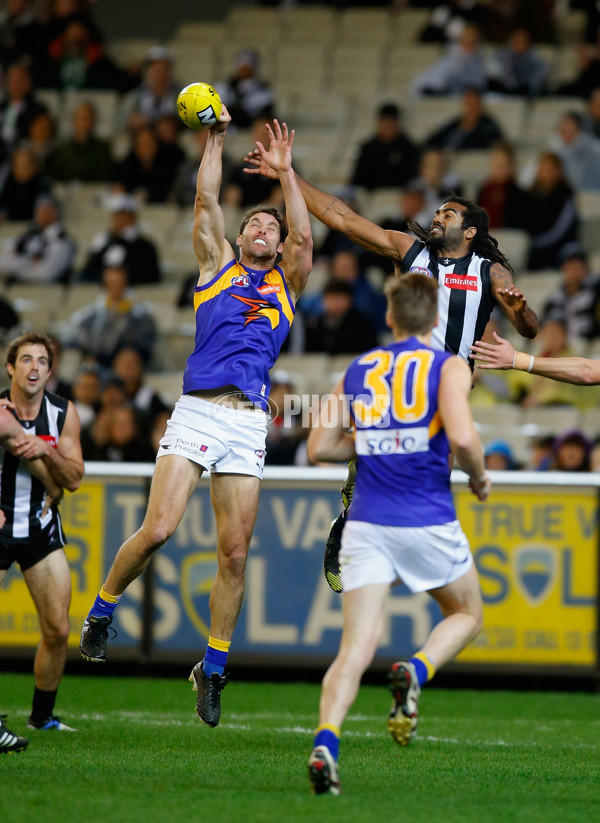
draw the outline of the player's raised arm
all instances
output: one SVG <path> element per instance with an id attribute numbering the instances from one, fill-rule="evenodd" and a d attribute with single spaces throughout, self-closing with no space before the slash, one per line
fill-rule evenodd
<path id="1" fill-rule="evenodd" d="M 579 357 L 567 357 L 555 358 L 539 357 L 515 350 L 511 343 L 498 335 L 494 331 L 495 344 L 477 341 L 471 346 L 472 357 L 476 362 L 476 367 L 483 370 L 496 369 L 501 370 L 514 369 L 528 372 L 562 382 L 578 385 L 600 385 L 600 361 Z"/>
<path id="2" fill-rule="evenodd" d="M 485 470 L 484 455 L 481 440 L 475 428 L 468 400 L 471 384 L 471 372 L 465 361 L 453 356 L 447 360 L 442 367 L 438 396 L 439 412 L 453 453 L 461 469 L 468 475 L 472 492 L 481 500 L 485 500 L 490 493 L 490 482 Z"/>
<path id="3" fill-rule="evenodd" d="M 224 105 L 216 125 L 210 128 L 205 151 L 198 172 L 194 213 L 193 244 L 200 270 L 199 284 L 209 282 L 225 264 L 234 258 L 233 250 L 225 238 L 225 227 L 223 214 L 219 202 L 219 196 L 222 179 L 222 168 L 223 148 L 227 127 L 232 119 Z"/>
<path id="4" fill-rule="evenodd" d="M 292 148 L 295 131 L 289 131 L 286 123 L 281 124 L 275 119 L 272 127 L 266 124 L 270 139 L 269 151 L 258 141 L 257 147 L 262 159 L 277 174 L 284 196 L 288 234 L 282 251 L 282 267 L 286 281 L 296 300 L 305 288 L 312 265 L 312 252 L 313 246 L 310 221 L 305 201 L 300 191 L 295 173 L 292 167 Z"/>
<path id="5" fill-rule="evenodd" d="M 495 263 L 491 266 L 490 273 L 493 294 L 503 312 L 518 332 L 523 336 L 529 338 L 534 338 L 539 330 L 539 321 L 536 314 L 527 304 L 527 300 L 520 290 L 516 287 L 509 271 L 499 263 Z"/>
<path id="6" fill-rule="evenodd" d="M 342 200 L 315 187 L 296 174 L 296 179 L 309 212 L 330 228 L 346 235 L 355 243 L 373 252 L 389 258 L 396 264 L 400 264 L 404 256 L 414 243 L 414 238 L 403 232 L 384 230 L 376 224 L 359 215 L 347 206 Z M 276 175 L 272 168 L 260 158 L 260 152 L 250 152 L 244 160 L 251 166 L 243 170 L 247 173 L 263 175 L 274 179 Z"/>

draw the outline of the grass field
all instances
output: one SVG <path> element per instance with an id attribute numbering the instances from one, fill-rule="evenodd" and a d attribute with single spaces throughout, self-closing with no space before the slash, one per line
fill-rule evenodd
<path id="1" fill-rule="evenodd" d="M 11 823 L 96 823 L 109 820 L 123 823 L 173 823 L 199 821 L 210 823 L 291 823 L 309 821 L 444 823 L 583 822 L 600 820 L 600 698 L 594 694 L 449 690 L 431 688 L 422 695 L 419 738 L 405 750 L 394 745 L 384 726 L 390 698 L 384 688 L 364 686 L 344 728 L 340 760 L 343 795 L 314 797 L 309 792 L 306 766 L 316 722 L 319 688 L 312 684 L 264 684 L 231 681 L 223 696 L 223 716 L 218 729 L 208 729 L 194 714 L 195 695 L 187 681 L 104 677 L 67 675 L 62 685 L 57 709 L 65 721 L 79 728 L 78 733 L 29 733 L 31 743 L 26 753 L 0 757 L 2 819 Z M 9 728 L 24 734 L 32 686 L 31 675 L 1 674 L 0 710 L 9 713 Z"/>

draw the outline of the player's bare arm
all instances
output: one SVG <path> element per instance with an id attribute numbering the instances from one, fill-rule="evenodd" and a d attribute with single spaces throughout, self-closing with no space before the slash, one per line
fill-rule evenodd
<path id="1" fill-rule="evenodd" d="M 56 484 L 72 492 L 78 489 L 84 474 L 84 464 L 80 441 L 80 420 L 75 406 L 69 401 L 64 425 L 56 448 L 42 438 L 23 433 L 16 439 L 13 453 L 19 458 L 29 460 L 40 458 L 44 462 Z"/>
<path id="2" fill-rule="evenodd" d="M 344 387 L 344 377 L 341 377 L 331 394 L 325 396 L 322 400 L 318 422 L 311 430 L 307 443 L 308 457 L 313 462 L 338 462 L 347 461 L 355 457 L 354 438 L 348 433 L 349 419 L 349 408 L 347 400 L 343 395 Z"/>
<path id="3" fill-rule="evenodd" d="M 550 358 L 533 356 L 524 352 L 516 351 L 510 342 L 494 332 L 495 343 L 488 343 L 481 341 L 476 341 L 471 347 L 472 357 L 476 362 L 476 367 L 485 370 L 493 369 L 502 370 L 513 369 L 525 371 L 561 382 L 571 383 L 577 385 L 600 385 L 600 361 L 577 357 Z"/>
<path id="4" fill-rule="evenodd" d="M 219 196 L 222 179 L 222 165 L 223 149 L 227 128 L 232 119 L 224 105 L 219 120 L 216 125 L 210 128 L 205 151 L 198 172 L 194 212 L 193 245 L 199 267 L 199 276 L 198 285 L 204 285 L 214 278 L 221 268 L 235 257 L 233 250 L 225 238 L 225 228 L 224 217 L 219 202 Z"/>
<path id="5" fill-rule="evenodd" d="M 295 131 L 289 131 L 286 123 L 281 124 L 275 119 L 272 127 L 266 124 L 270 140 L 269 151 L 258 140 L 257 149 L 262 161 L 275 171 L 283 191 L 288 229 L 288 234 L 282 251 L 282 266 L 287 284 L 295 300 L 299 297 L 305 287 L 312 265 L 312 250 L 313 246 L 309 215 L 292 166 L 292 149 Z"/>
<path id="6" fill-rule="evenodd" d="M 338 198 L 314 187 L 300 176 L 296 174 L 296 179 L 309 212 L 330 228 L 346 235 L 355 243 L 375 253 L 388 258 L 398 265 L 415 241 L 413 237 L 403 232 L 384 230 L 376 224 L 357 214 Z M 270 167 L 265 163 L 257 152 L 250 152 L 244 159 L 251 166 L 243 170 L 250 174 L 258 174 L 275 179 L 276 175 Z"/>
<path id="7" fill-rule="evenodd" d="M 42 513 L 43 517 L 51 506 L 59 502 L 62 496 L 62 488 L 55 481 L 41 457 L 35 456 L 29 459 L 25 459 L 24 466 L 32 476 L 36 477 L 42 484 L 46 491 L 45 505 Z M 0 405 L 0 445 L 15 456 L 19 456 L 16 451 L 16 443 L 24 437 L 30 440 L 41 440 L 25 434 L 20 424 L 10 413 L 6 408 L 15 406 L 11 402 Z"/>
<path id="8" fill-rule="evenodd" d="M 458 357 L 450 357 L 442 367 L 441 376 L 438 393 L 439 412 L 452 450 L 460 467 L 469 477 L 469 484 L 473 493 L 480 501 L 486 500 L 490 492 L 490 482 L 485 470 L 484 455 L 480 438 L 475 428 L 468 400 L 471 387 L 471 372 L 466 362 Z"/>
<path id="9" fill-rule="evenodd" d="M 527 304 L 527 300 L 520 290 L 515 286 L 511 274 L 505 267 L 498 263 L 491 265 L 490 274 L 493 294 L 503 312 L 518 332 L 523 336 L 529 338 L 534 338 L 539 330 L 539 321 L 536 314 Z"/>

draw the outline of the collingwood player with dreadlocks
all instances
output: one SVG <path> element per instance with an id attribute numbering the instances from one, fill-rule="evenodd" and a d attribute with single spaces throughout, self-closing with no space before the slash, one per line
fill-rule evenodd
<path id="1" fill-rule="evenodd" d="M 318 189 L 296 175 L 309 211 L 331 229 L 342 233 L 355 243 L 392 261 L 397 275 L 414 272 L 435 278 L 438 283 L 438 324 L 433 330 L 431 346 L 435 349 L 448 351 L 468 360 L 471 343 L 480 339 L 494 307 L 498 306 L 522 337 L 535 338 L 539 328 L 538 318 L 513 282 L 511 265 L 499 249 L 497 241 L 489 233 L 489 219 L 486 210 L 461 197 L 453 197 L 438 208 L 428 230 L 415 223 L 408 224 L 414 237 L 404 232 L 385 230 L 354 212 L 338 198 Z M 353 491 L 354 475 L 352 463 L 349 476 L 342 490 L 345 509 L 333 523 L 325 551 L 324 569 L 329 585 L 336 591 L 342 590 L 338 557 L 341 534 Z M 252 165 L 245 172 L 273 176 L 257 154 L 252 152 L 245 160 Z"/>

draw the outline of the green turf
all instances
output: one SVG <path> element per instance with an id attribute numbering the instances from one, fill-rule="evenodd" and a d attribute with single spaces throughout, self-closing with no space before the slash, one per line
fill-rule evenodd
<path id="1" fill-rule="evenodd" d="M 2 821 L 14 823 L 193 823 L 294 823 L 300 821 L 359 823 L 495 823 L 600 821 L 600 697 L 590 694 L 429 690 L 422 697 L 419 737 L 409 748 L 401 749 L 389 738 L 384 723 L 390 700 L 384 688 L 364 687 L 344 727 L 340 763 L 343 795 L 314 797 L 309 792 L 306 766 L 317 716 L 319 687 L 305 684 L 257 684 L 232 681 L 225 692 L 222 722 L 216 730 L 205 727 L 193 712 L 195 698 L 187 681 L 93 676 L 67 676 L 62 685 L 57 708 L 64 720 L 78 727 L 78 733 L 30 732 L 31 743 L 26 753 L 0 757 Z M 0 709 L 9 713 L 9 727 L 23 734 L 33 682 L 29 675 L 2 674 Z"/>

